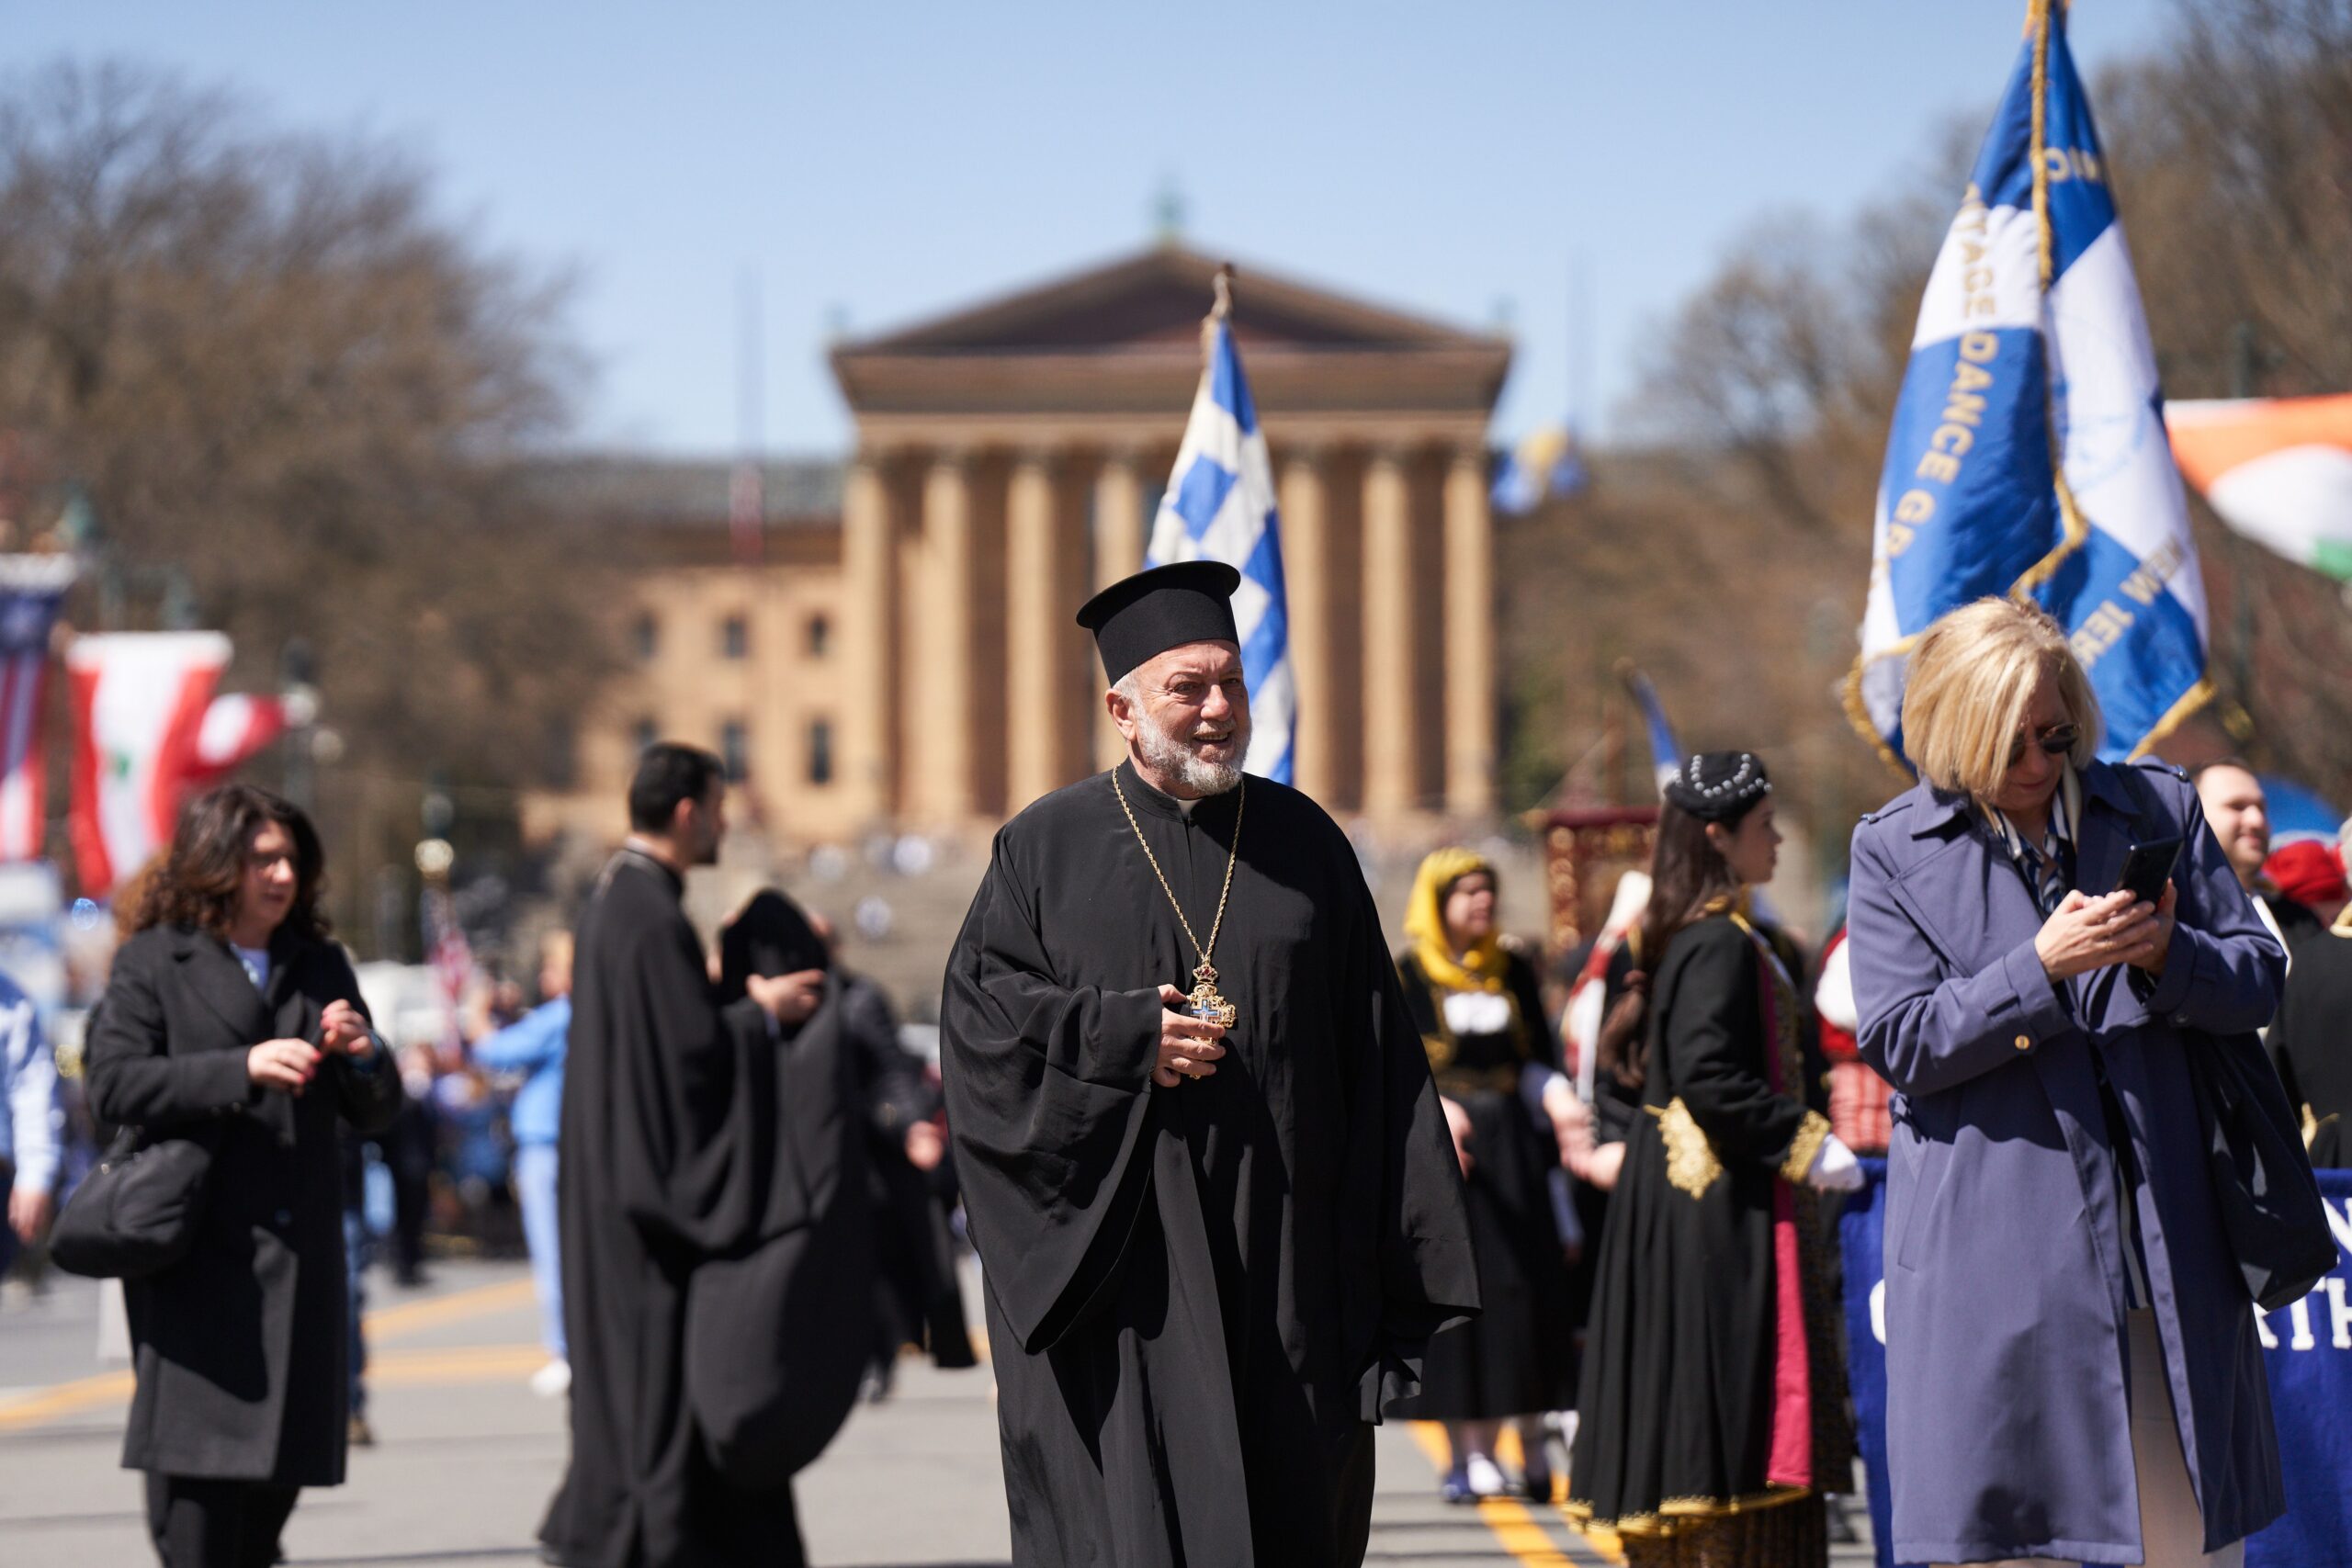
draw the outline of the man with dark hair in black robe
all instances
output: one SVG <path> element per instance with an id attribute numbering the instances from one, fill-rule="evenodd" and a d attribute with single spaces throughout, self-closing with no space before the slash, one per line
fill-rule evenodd
<path id="1" fill-rule="evenodd" d="M 717 1474 L 687 1403 L 687 1290 L 698 1265 L 757 1242 L 764 1223 L 763 1175 L 775 1157 L 728 1112 L 740 1092 L 736 1028 L 721 1014 L 699 941 L 680 907 L 684 871 L 713 863 L 723 829 L 724 772 L 716 755 L 665 742 L 647 749 L 629 790 L 630 838 L 602 874 L 577 931 L 572 1021 L 561 1114 L 562 1165 L 559 1200 L 566 1325 L 571 1362 L 571 1463 L 540 1531 L 551 1560 L 576 1568 L 677 1568 L 735 1564 L 797 1565 L 803 1558 L 788 1487 L 748 1490 Z M 740 1009 L 756 1008 L 787 1024 L 808 1020 L 823 994 L 820 970 L 748 979 Z"/>
<path id="2" fill-rule="evenodd" d="M 1099 594 L 1080 615 L 1098 639 L 1129 758 L 1117 769 L 1040 799 L 1002 829 L 946 974 L 941 1031 L 949 1125 L 984 1281 L 1016 1564 L 1028 1568 L 1326 1568 L 1360 1562 L 1368 1535 L 1373 1474 L 1371 1430 L 1385 1400 L 1411 1390 L 1429 1335 L 1477 1309 L 1457 1158 L 1351 844 L 1320 808 L 1295 790 L 1239 771 L 1249 742 L 1248 695 L 1229 604 L 1238 574 L 1212 562 L 1148 570 Z"/>

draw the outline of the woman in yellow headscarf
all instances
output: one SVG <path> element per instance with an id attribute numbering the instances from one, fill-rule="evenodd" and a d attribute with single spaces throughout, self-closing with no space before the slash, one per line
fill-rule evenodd
<path id="1" fill-rule="evenodd" d="M 1394 1415 L 1444 1421 L 1453 1456 L 1442 1490 L 1450 1502 L 1501 1495 L 1510 1488 L 1494 1456 L 1502 1424 L 1518 1420 L 1524 1460 L 1520 1490 L 1548 1503 L 1554 1483 L 1539 1414 L 1569 1405 L 1574 1389 L 1567 1246 L 1556 1217 L 1550 1176 L 1558 1167 L 1560 1121 L 1572 1113 L 1573 1095 L 1559 1072 L 1557 1036 L 1546 1021 L 1534 964 L 1498 932 L 1496 869 L 1475 852 L 1453 847 L 1432 852 L 1419 867 L 1405 925 L 1409 944 L 1397 959 L 1400 976 L 1461 1153 L 1484 1311 L 1476 1320 L 1435 1337 L 1429 1348 L 1420 1393 L 1391 1407 Z"/>

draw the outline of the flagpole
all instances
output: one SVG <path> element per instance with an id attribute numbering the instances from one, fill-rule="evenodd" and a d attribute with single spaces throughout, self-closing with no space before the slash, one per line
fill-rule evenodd
<path id="1" fill-rule="evenodd" d="M 2030 77 L 2031 110 L 2029 154 L 2032 176 L 2032 207 L 2036 233 L 2040 296 L 2046 319 L 2048 295 L 2054 278 L 2055 247 L 2054 227 L 2050 207 L 2050 182 L 2047 152 L 2048 64 L 2053 21 L 2053 0 L 2030 0 L 2029 23 L 2032 38 L 2033 60 Z M 2010 588 L 2011 596 L 2023 601 L 2052 576 L 2060 565 L 2087 541 L 2088 532 L 2064 471 L 2064 450 L 2060 436 L 2054 389 L 2044 362 L 2043 390 L 2053 491 L 2062 521 L 2063 536 L 2057 545 L 2024 572 Z"/>
<path id="2" fill-rule="evenodd" d="M 1212 278 L 1213 302 L 1211 310 L 1203 323 L 1203 351 L 1205 362 L 1213 355 L 1216 331 L 1229 321 L 1232 304 L 1231 290 L 1236 270 L 1229 261 L 1219 265 Z"/>

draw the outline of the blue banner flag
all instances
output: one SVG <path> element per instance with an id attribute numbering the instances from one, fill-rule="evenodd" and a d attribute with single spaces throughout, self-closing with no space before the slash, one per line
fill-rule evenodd
<path id="1" fill-rule="evenodd" d="M 1661 792 L 1685 761 L 1658 694 L 1645 673 L 1629 660 L 1623 660 L 1617 668 L 1621 682 L 1643 715 L 1656 784 Z"/>
<path id="2" fill-rule="evenodd" d="M 1252 734 L 1244 766 L 1250 772 L 1291 784 L 1296 699 L 1288 645 L 1286 603 L 1272 469 L 1224 305 L 1224 279 L 1220 275 L 1218 310 L 1207 325 L 1208 358 L 1147 551 L 1148 567 L 1202 558 L 1221 560 L 1239 570 L 1242 581 L 1232 600 L 1250 701 Z"/>
<path id="3" fill-rule="evenodd" d="M 2352 1170 L 2317 1170 L 2323 1201 L 2338 1245 L 2338 1264 L 2306 1297 L 2278 1313 L 2256 1315 L 2284 1476 L 2287 1513 L 2246 1540 L 2245 1568 L 2352 1568 Z M 1879 1568 L 1896 1568 L 1891 1551 L 1891 1488 L 1884 1457 L 1888 1348 L 1884 1336 L 1883 1238 L 1886 1193 L 1884 1160 L 1864 1159 L 1867 1186 L 1850 1198 L 1839 1223 L 1850 1378 Z"/>
<path id="4" fill-rule="evenodd" d="M 2106 713 L 2105 755 L 2112 759 L 2146 750 L 2206 700 L 2207 606 L 2179 475 L 2167 443 L 2153 348 L 2092 117 L 2056 6 L 2034 0 L 2030 33 L 1928 284 L 1894 421 L 1879 491 L 1868 603 L 1847 703 L 1859 728 L 1897 761 L 1905 658 L 1928 626 L 1946 612 L 1985 595 L 2014 594 L 2038 602 L 2064 626 Z"/>

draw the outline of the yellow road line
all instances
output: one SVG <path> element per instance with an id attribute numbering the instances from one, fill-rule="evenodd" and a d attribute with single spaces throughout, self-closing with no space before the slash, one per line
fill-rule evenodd
<path id="1" fill-rule="evenodd" d="M 1574 1560 L 1563 1553 L 1528 1508 L 1515 1498 L 1481 1498 L 1476 1505 L 1481 1519 L 1515 1561 L 1534 1568 L 1574 1568 Z M 1439 1474 L 1444 1474 L 1451 1460 L 1450 1446 L 1440 1423 L 1413 1420 L 1407 1427 Z"/>
<path id="2" fill-rule="evenodd" d="M 479 1287 L 368 1314 L 363 1321 L 371 1344 L 530 1303 L 533 1295 L 528 1279 Z M 117 1370 L 56 1384 L 0 1404 L 0 1431 L 35 1427 L 88 1409 L 129 1399 L 135 1383 L 129 1370 Z M 546 1359 L 535 1347 L 499 1346 L 469 1348 L 474 1356 L 492 1351 L 524 1363 L 519 1370 L 527 1373 Z M 469 1351 L 411 1352 L 419 1358 L 465 1356 Z M 424 1382 L 424 1375 L 395 1372 L 391 1381 Z M 384 1359 L 387 1371 L 404 1365 L 404 1359 Z M 516 1369 L 502 1362 L 496 1376 L 509 1375 Z M 463 1381 L 485 1379 L 492 1374 L 476 1372 Z M 377 1373 L 371 1363 L 371 1382 Z"/>
<path id="3" fill-rule="evenodd" d="M 400 1350 L 379 1356 L 371 1353 L 367 1376 L 369 1386 L 444 1386 L 458 1383 L 511 1382 L 535 1371 L 547 1361 L 546 1352 L 535 1344 Z"/>
<path id="4" fill-rule="evenodd" d="M 61 1383 L 18 1398 L 0 1406 L 0 1430 L 37 1427 L 90 1407 L 129 1399 L 135 1386 L 131 1371 L 118 1371 Z"/>
<path id="5" fill-rule="evenodd" d="M 526 1278 L 474 1288 L 447 1295 L 411 1302 L 366 1314 L 363 1324 L 371 1344 L 379 1339 L 387 1340 L 451 1322 L 462 1321 L 510 1307 L 527 1306 L 535 1302 L 532 1281 Z"/>

